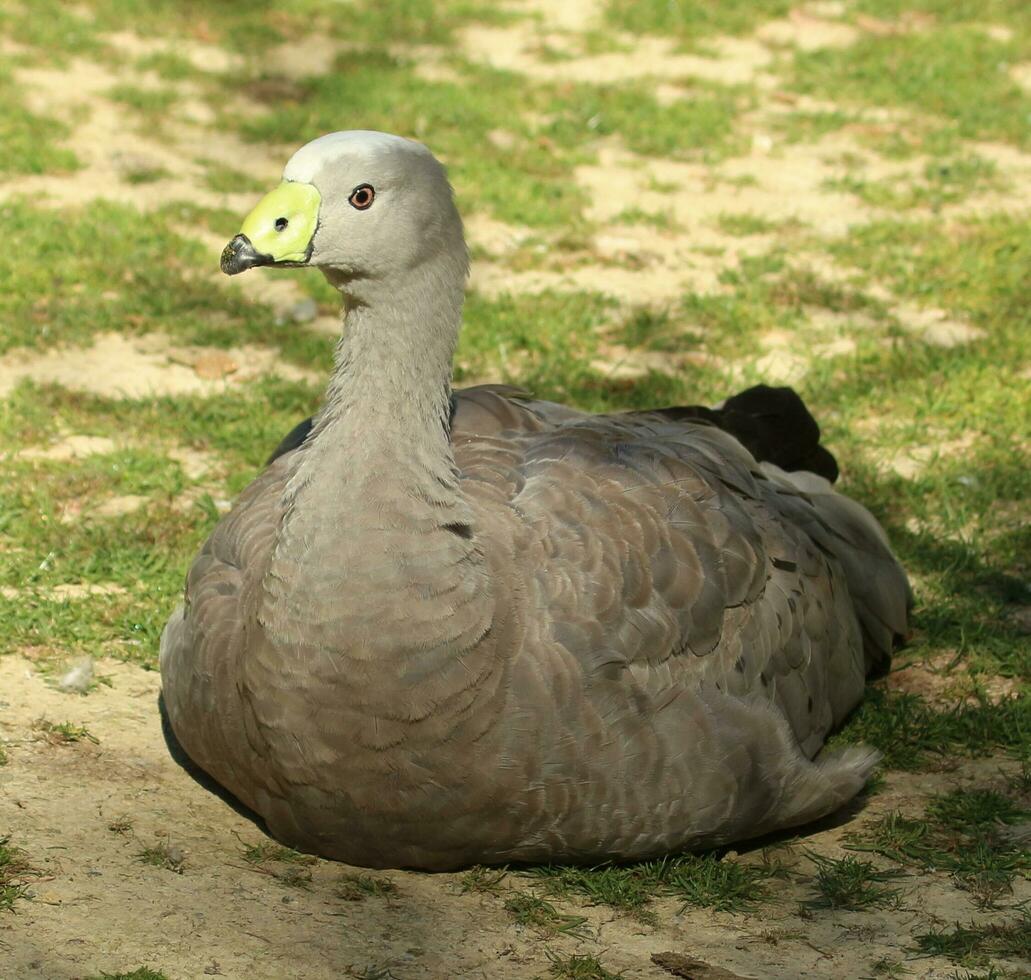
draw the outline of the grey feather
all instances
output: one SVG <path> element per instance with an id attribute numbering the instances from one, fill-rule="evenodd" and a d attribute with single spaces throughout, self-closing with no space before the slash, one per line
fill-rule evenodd
<path id="1" fill-rule="evenodd" d="M 908 584 L 873 517 L 821 479 L 759 463 L 733 436 L 699 419 L 648 413 L 591 416 L 494 386 L 451 392 L 449 381 L 467 264 L 461 228 L 442 169 L 418 144 L 401 141 L 337 155 L 313 179 L 323 203 L 310 258 L 344 294 L 347 321 L 324 406 L 307 432 L 275 457 L 216 528 L 189 572 L 184 603 L 162 636 L 161 667 L 165 704 L 176 736 L 193 760 L 266 819 L 274 835 L 293 846 L 361 865 L 447 869 L 475 863 L 636 858 L 735 841 L 812 820 L 837 808 L 861 788 L 877 758 L 869 749 L 819 754 L 828 734 L 861 699 L 867 673 L 906 631 Z M 359 225 L 341 195 L 364 181 L 385 189 Z M 395 260 L 383 248 L 404 240 Z"/>

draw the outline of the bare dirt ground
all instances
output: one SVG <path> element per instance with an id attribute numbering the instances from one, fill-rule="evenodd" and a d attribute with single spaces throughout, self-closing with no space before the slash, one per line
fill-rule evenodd
<path id="1" fill-rule="evenodd" d="M 27 659 L 0 660 L 0 728 L 11 758 L 1 777 L 3 829 L 30 845 L 42 875 L 31 884 L 34 901 L 19 904 L 17 914 L 0 920 L 0 976 L 10 980 L 74 980 L 125 964 L 146 964 L 176 978 L 219 976 L 257 980 L 351 976 L 414 978 L 543 976 L 549 967 L 548 951 L 567 956 L 589 952 L 629 979 L 671 976 L 651 956 L 672 951 L 730 972 L 695 971 L 697 978 L 854 978 L 868 975 L 876 962 L 905 960 L 908 925 L 991 919 L 991 914 L 972 915 L 970 899 L 943 875 L 904 878 L 901 909 L 800 917 L 798 905 L 808 894 L 795 886 L 777 884 L 777 898 L 751 915 L 679 909 L 678 900 L 656 900 L 659 926 L 644 924 L 605 908 L 575 907 L 587 921 L 579 936 L 543 937 L 538 931 L 514 923 L 503 902 L 517 892 L 533 891 L 529 880 L 511 873 L 494 894 L 463 890 L 463 875 L 379 872 L 397 891 L 355 902 L 340 898 L 341 887 L 355 870 L 324 860 L 304 869 L 312 878 L 298 887 L 273 863 L 252 866 L 244 858 L 245 847 L 266 839 L 260 830 L 198 784 L 170 759 L 157 712 L 158 675 L 115 661 L 98 662 L 98 673 L 111 681 L 85 698 L 60 692 Z M 894 775 L 863 813 L 864 820 L 897 809 L 908 812 L 930 787 L 941 787 L 941 774 Z M 807 861 L 806 850 L 839 857 L 850 814 L 837 823 L 772 851 L 787 866 Z M 40 729 L 40 719 L 70 718 L 97 739 L 55 745 Z M 947 774 L 951 786 L 983 785 L 996 764 L 984 761 L 957 767 Z M 954 975 L 944 960 L 909 962 L 912 975 L 933 978 Z M 139 855 L 163 847 L 175 869 L 145 864 Z M 1001 785 L 1012 764 L 1000 761 L 994 781 Z M 1024 886 L 1013 899 L 1031 899 L 1031 887 Z M 764 859 L 760 848 L 749 859 Z"/>

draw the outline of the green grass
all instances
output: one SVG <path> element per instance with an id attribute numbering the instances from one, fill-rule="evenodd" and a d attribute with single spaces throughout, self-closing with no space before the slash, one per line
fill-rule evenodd
<path id="1" fill-rule="evenodd" d="M 816 866 L 816 875 L 812 885 L 813 895 L 802 903 L 806 909 L 826 909 L 855 911 L 871 909 L 900 908 L 901 894 L 898 888 L 887 884 L 899 878 L 901 872 L 891 869 L 880 869 L 868 861 L 849 856 L 838 859 L 829 858 L 810 851 L 809 858 Z"/>
<path id="2" fill-rule="evenodd" d="M 128 972 L 111 973 L 103 972 L 99 975 L 92 978 L 88 978 L 88 980 L 171 980 L 166 974 L 160 971 L 156 971 L 144 966 Z"/>
<path id="3" fill-rule="evenodd" d="M 180 874 L 184 874 L 185 864 L 185 856 L 181 848 L 166 841 L 157 841 L 155 844 L 143 847 L 136 855 L 136 859 L 143 864 Z"/>
<path id="4" fill-rule="evenodd" d="M 106 32 L 130 29 L 142 35 L 214 44 L 256 57 L 273 45 L 297 41 L 312 32 L 323 32 L 351 42 L 380 43 L 386 36 L 396 43 L 438 43 L 448 41 L 456 28 L 471 21 L 500 22 L 506 17 L 494 5 L 474 0 L 360 0 L 349 7 L 349 17 L 341 18 L 339 4 L 331 0 L 299 0 L 243 6 L 223 3 L 218 0 L 188 0 L 182 4 L 173 0 L 87 0 L 81 13 L 71 11 L 59 0 L 35 0 L 30 9 L 3 11 L 0 22 L 19 42 L 36 46 L 52 60 L 65 60 L 68 56 L 87 53 L 114 58 L 99 36 Z"/>
<path id="5" fill-rule="evenodd" d="M 135 110 L 151 125 L 159 123 L 165 119 L 169 111 L 179 97 L 175 89 L 153 89 L 127 84 L 118 84 L 106 93 L 109 99 Z"/>
<path id="6" fill-rule="evenodd" d="M 946 957 L 955 963 L 968 967 L 979 967 L 988 966 L 990 957 L 1031 959 L 1031 916 L 1025 911 L 1020 918 L 1006 922 L 994 922 L 987 924 L 962 926 L 957 923 L 951 930 L 945 927 L 934 929 L 926 933 L 916 935 L 917 950 L 924 955 Z"/>
<path id="7" fill-rule="evenodd" d="M 68 722 L 55 723 L 41 717 L 33 726 L 35 730 L 41 733 L 43 739 L 53 745 L 68 745 L 80 742 L 90 742 L 94 744 L 99 744 L 99 740 L 84 726 Z"/>
<path id="8" fill-rule="evenodd" d="M 1031 141 L 1031 129 L 1026 122 L 1031 108 L 1031 99 L 998 65 L 1021 60 L 1021 48 L 994 40 L 978 28 L 961 25 L 899 36 L 865 37 L 845 48 L 826 48 L 796 54 L 795 86 L 803 92 L 858 104 L 899 106 L 937 117 L 953 128 L 957 136 L 966 139 L 998 139 L 1025 146 Z"/>
<path id="9" fill-rule="evenodd" d="M 234 288 L 225 289 L 217 280 L 217 256 L 174 229 L 178 226 L 204 225 L 204 216 L 178 206 L 145 215 L 126 205 L 103 201 L 75 210 L 40 209 L 18 200 L 0 205 L 9 243 L 0 256 L 0 316 L 7 325 L 0 340 L 0 353 L 18 346 L 44 348 L 62 344 L 86 344 L 97 332 L 114 331 L 127 335 L 164 331 L 183 343 L 227 347 L 249 342 L 279 347 L 285 359 L 296 363 L 329 365 L 330 341 L 276 320 L 269 308 L 243 301 Z M 230 216 L 229 230 L 236 227 L 240 216 Z"/>
<path id="10" fill-rule="evenodd" d="M 310 890 L 313 879 L 312 869 L 318 862 L 318 858 L 267 840 L 251 845 L 245 845 L 242 854 L 244 861 L 256 870 L 273 878 L 287 887 L 303 890 Z M 354 900 L 359 900 L 364 895 L 358 894 Z M 352 889 L 358 889 L 357 885 L 352 882 Z"/>
<path id="11" fill-rule="evenodd" d="M 29 111 L 22 103 L 18 87 L 8 72 L 0 70 L 0 99 L 5 107 L 0 117 L 0 177 L 70 172 L 79 168 L 79 162 L 72 151 L 61 146 L 60 141 L 69 134 L 69 128 L 62 122 Z"/>
<path id="12" fill-rule="evenodd" d="M 518 925 L 532 929 L 542 936 L 550 936 L 563 935 L 580 936 L 587 920 L 584 917 L 560 912 L 549 900 L 527 893 L 518 893 L 505 900 L 504 908 Z"/>
<path id="13" fill-rule="evenodd" d="M 626 31 L 673 36 L 690 45 L 706 35 L 729 33 L 740 34 L 749 32 L 765 20 L 783 16 L 791 9 L 790 0 L 721 0 L 715 3 L 708 0 L 678 0 L 674 3 L 664 0 L 607 0 L 606 17 L 612 25 Z"/>
<path id="14" fill-rule="evenodd" d="M 1010 798 L 991 790 L 959 790 L 933 797 L 921 818 L 906 817 L 894 810 L 864 830 L 851 835 L 847 846 L 855 850 L 877 853 L 901 864 L 927 872 L 948 872 L 958 886 L 969 892 L 978 907 L 993 907 L 997 899 L 1010 892 L 1015 876 L 1031 872 L 1031 853 L 1011 840 L 1004 832 L 1004 825 L 1025 819 L 1028 812 Z"/>
<path id="15" fill-rule="evenodd" d="M 597 957 L 592 954 L 574 954 L 564 957 L 546 950 L 550 963 L 547 975 L 561 980 L 621 980 L 623 973 L 614 973 L 607 969 Z"/>
<path id="16" fill-rule="evenodd" d="M 604 865 L 592 868 L 569 866 L 542 866 L 530 869 L 526 873 L 540 880 L 546 892 L 553 895 L 582 897 L 591 904 L 605 905 L 645 921 L 654 921 L 654 915 L 648 907 L 656 896 L 669 896 L 679 900 L 681 911 L 689 907 L 728 912 L 743 912 L 752 910 L 769 895 L 767 880 L 780 871 L 775 866 L 757 866 L 710 854 L 690 854 L 625 865 Z"/>
<path id="17" fill-rule="evenodd" d="M 394 895 L 399 891 L 398 886 L 388 878 L 361 873 L 355 874 L 346 874 L 340 879 L 336 891 L 337 897 L 346 901 L 359 902 L 371 897 L 382 897 Z"/>
<path id="18" fill-rule="evenodd" d="M 458 882 L 460 892 L 465 893 L 471 892 L 496 895 L 500 893 L 502 883 L 508 875 L 507 868 L 498 868 L 476 865 L 461 875 Z"/>
<path id="19" fill-rule="evenodd" d="M 16 901 L 27 898 L 28 882 L 32 876 L 39 874 L 28 862 L 23 851 L 10 843 L 10 835 L 0 836 L 0 914 L 14 911 Z"/>
<path id="20" fill-rule="evenodd" d="M 736 213 L 724 212 L 717 217 L 717 227 L 726 234 L 736 236 L 743 236 L 767 234 L 783 227 L 781 224 L 752 213 Z"/>
<path id="21" fill-rule="evenodd" d="M 505 221 L 539 227 L 556 227 L 579 221 L 584 198 L 570 180 L 572 166 L 586 157 L 577 149 L 564 150 L 556 144 L 559 132 L 569 128 L 569 115 L 578 107 L 574 99 L 561 102 L 548 90 L 527 87 L 521 76 L 456 62 L 461 81 L 424 81 L 414 76 L 412 62 L 377 49 L 354 52 L 340 59 L 334 72 L 302 81 L 294 98 L 283 100 L 259 116 L 241 120 L 226 118 L 223 124 L 238 126 L 246 139 L 300 146 L 316 134 L 341 128 L 340 106 L 361 104 L 362 126 L 427 140 L 446 163 L 465 210 L 486 209 Z M 514 135 L 514 145 L 497 146 L 488 135 L 502 125 Z M 557 114 L 556 121 L 545 127 L 526 118 L 529 112 Z"/>
<path id="22" fill-rule="evenodd" d="M 984 757 L 1000 747 L 1020 751 L 1031 743 L 1031 697 L 1017 697 L 998 703 L 958 704 L 948 709 L 933 707 L 918 696 L 906 693 L 888 694 L 877 688 L 869 690 L 865 699 L 833 742 L 868 744 L 879 749 L 884 755 L 884 765 L 892 769 L 917 770 L 953 753 Z"/>
<path id="23" fill-rule="evenodd" d="M 972 194 L 1001 188 L 995 164 L 973 154 L 952 159 L 939 159 L 928 162 L 925 166 L 921 178 L 915 180 L 901 179 L 866 180 L 861 178 L 847 177 L 831 181 L 828 187 L 853 193 L 872 206 L 896 211 L 923 207 L 936 211 L 945 206 L 962 200 Z"/>

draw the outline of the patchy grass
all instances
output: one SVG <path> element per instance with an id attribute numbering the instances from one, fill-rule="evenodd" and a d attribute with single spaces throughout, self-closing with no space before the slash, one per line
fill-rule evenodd
<path id="1" fill-rule="evenodd" d="M 185 866 L 185 855 L 181 848 L 165 840 L 142 848 L 136 855 L 137 860 L 142 864 L 171 871 L 177 874 L 183 874 Z"/>
<path id="2" fill-rule="evenodd" d="M 816 876 L 813 882 L 814 896 L 802 902 L 805 909 L 829 909 L 853 911 L 872 909 L 899 908 L 901 900 L 900 890 L 886 883 L 896 880 L 900 875 L 899 871 L 879 869 L 870 862 L 849 856 L 838 859 L 829 858 L 811 851 L 807 854 L 816 867 Z"/>
<path id="3" fill-rule="evenodd" d="M 967 155 L 962 157 L 929 161 L 925 166 L 921 178 L 913 180 L 905 178 L 870 180 L 849 176 L 831 181 L 828 187 L 853 193 L 872 206 L 897 211 L 923 207 L 937 212 L 945 205 L 958 202 L 973 194 L 993 190 L 1000 190 L 1003 186 L 994 163 L 976 155 Z"/>
<path id="4" fill-rule="evenodd" d="M 688 854 L 626 865 L 605 865 L 593 868 L 569 866 L 545 866 L 529 869 L 526 873 L 541 880 L 548 894 L 565 896 L 576 895 L 594 904 L 606 905 L 645 921 L 654 921 L 654 914 L 647 908 L 653 898 L 661 895 L 672 896 L 682 901 L 681 911 L 688 907 L 708 908 L 716 911 L 742 912 L 751 910 L 769 894 L 765 882 L 780 871 L 777 867 L 751 865 L 710 854 Z"/>
<path id="5" fill-rule="evenodd" d="M 1031 955 L 1031 915 L 1025 910 L 1020 918 L 1005 923 L 999 922 L 962 926 L 957 923 L 953 929 L 942 927 L 914 937 L 920 953 L 930 956 L 943 956 L 958 964 L 968 967 L 980 967 L 989 965 L 989 957 L 1030 959 Z"/>
<path id="6" fill-rule="evenodd" d="M 0 836 L 0 913 L 13 911 L 16 901 L 27 897 L 29 879 L 39 874 L 28 862 L 24 853 L 21 849 L 11 844 L 9 836 Z"/>
<path id="7" fill-rule="evenodd" d="M 613 217 L 613 223 L 635 226 L 642 225 L 651 226 L 659 230 L 669 232 L 682 230 L 671 213 L 650 211 L 635 206 L 625 209 Z"/>
<path id="8" fill-rule="evenodd" d="M 716 225 L 723 233 L 737 237 L 754 235 L 767 234 L 785 227 L 784 223 L 772 221 L 759 215 L 748 213 L 738 213 L 724 212 L 718 216 Z"/>
<path id="9" fill-rule="evenodd" d="M 887 694 L 876 688 L 869 690 L 866 698 L 832 742 L 871 744 L 883 753 L 885 765 L 890 768 L 912 770 L 923 768 L 936 756 L 941 757 L 957 751 L 967 755 L 983 756 L 999 748 L 1022 749 L 1031 741 L 1031 697 L 1015 697 L 996 704 L 985 702 L 977 704 L 959 703 L 947 711 L 932 707 L 918 696 L 906 693 Z"/>
<path id="10" fill-rule="evenodd" d="M 5 107 L 0 119 L 0 176 L 70 172 L 79 167 L 79 162 L 73 152 L 60 146 L 60 141 L 70 133 L 68 127 L 57 120 L 30 112 L 22 103 L 17 86 L 7 72 L 0 70 L 0 99 Z"/>
<path id="11" fill-rule="evenodd" d="M 748 32 L 765 20 L 786 15 L 791 7 L 790 0 L 722 0 L 718 4 L 704 0 L 679 0 L 675 4 L 664 0 L 608 0 L 606 7 L 606 19 L 614 26 L 626 31 L 678 37 L 685 44 L 692 45 L 701 36 L 726 33 L 737 34 Z"/>
<path id="12" fill-rule="evenodd" d="M 560 912 L 551 902 L 538 896 L 527 893 L 517 893 L 504 901 L 504 908 L 518 925 L 532 929 L 542 936 L 568 935 L 580 936 L 587 920 L 583 917 Z"/>
<path id="13" fill-rule="evenodd" d="M 969 892 L 979 907 L 992 907 L 1000 896 L 1010 891 L 1014 877 L 1031 869 L 1031 853 L 1004 834 L 1004 826 L 1026 818 L 1028 812 L 1007 797 L 990 790 L 956 790 L 933 798 L 921 818 L 906 817 L 896 811 L 890 812 L 863 831 L 850 835 L 847 846 L 851 849 L 878 853 L 904 865 L 926 872 L 942 871 L 950 874 L 958 886 Z"/>
<path id="14" fill-rule="evenodd" d="M 245 845 L 242 856 L 246 862 L 253 864 L 275 862 L 308 866 L 316 864 L 318 859 L 312 855 L 302 853 L 269 840 L 265 840 L 253 845 Z"/>
<path id="15" fill-rule="evenodd" d="M 346 874 L 341 878 L 336 890 L 337 897 L 347 901 L 356 902 L 363 901 L 367 898 L 391 896 L 397 893 L 399 889 L 395 882 L 387 878 L 363 873 Z"/>
<path id="16" fill-rule="evenodd" d="M 844 48 L 824 48 L 795 55 L 795 85 L 800 91 L 848 102 L 905 107 L 946 120 L 962 139 L 999 139 L 1025 146 L 1031 143 L 1031 128 L 1026 125 L 1031 99 L 998 65 L 1021 60 L 1019 45 L 997 41 L 976 26 L 944 25 L 935 30 L 888 36 L 867 36 Z"/>
<path id="17" fill-rule="evenodd" d="M 550 961 L 548 975 L 563 980 L 619 980 L 625 975 L 621 973 L 614 973 L 607 969 L 597 957 L 592 954 L 575 954 L 565 957 L 552 953 L 549 949 L 546 953 Z"/>
<path id="18" fill-rule="evenodd" d="M 267 112 L 247 120 L 225 119 L 225 125 L 238 125 L 246 138 L 264 143 L 303 144 L 314 134 L 339 129 L 340 106 L 360 102 L 364 126 L 432 140 L 435 151 L 444 159 L 466 210 L 487 210 L 503 220 L 536 227 L 556 227 L 579 223 L 584 197 L 570 180 L 572 166 L 586 158 L 580 150 L 562 151 L 557 144 L 557 133 L 577 103 L 559 104 L 547 89 L 528 88 L 519 76 L 456 62 L 460 81 L 427 81 L 414 76 L 412 62 L 376 49 L 349 53 L 333 73 L 304 80 L 295 99 L 281 101 Z M 514 141 L 500 146 L 488 138 L 503 119 Z M 525 120 L 528 112 L 556 114 L 557 120 L 550 127 Z"/>
<path id="19" fill-rule="evenodd" d="M 126 205 L 101 200 L 78 210 L 37 209 L 22 199 L 0 204 L 9 244 L 0 257 L 0 315 L 7 326 L 0 341 L 0 353 L 15 347 L 43 349 L 61 344 L 86 344 L 99 332 L 110 331 L 133 335 L 163 331 L 185 344 L 229 347 L 248 342 L 279 347 L 284 358 L 297 364 L 329 363 L 330 342 L 277 319 L 268 307 L 244 301 L 236 290 L 217 281 L 217 255 L 173 229 L 198 223 L 204 215 L 178 207 L 145 215 Z M 234 216 L 228 227 L 235 228 L 240 216 Z"/>
<path id="20" fill-rule="evenodd" d="M 148 967 L 143 966 L 129 972 L 109 973 L 103 972 L 98 976 L 91 978 L 87 978 L 87 980 L 171 980 L 164 972 L 152 970 Z"/>
<path id="21" fill-rule="evenodd" d="M 461 875 L 458 882 L 460 892 L 464 894 L 471 892 L 496 895 L 500 893 L 502 884 L 508 874 L 507 868 L 486 867 L 481 865 L 476 865 Z"/>
<path id="22" fill-rule="evenodd" d="M 41 717 L 34 725 L 34 730 L 40 733 L 42 738 L 51 745 L 69 745 L 84 741 L 99 745 L 99 741 L 85 726 L 67 722 L 55 723 Z"/>
<path id="23" fill-rule="evenodd" d="M 245 845 L 242 856 L 247 864 L 260 873 L 270 876 L 285 886 L 306 891 L 311 889 L 313 880 L 312 867 L 318 864 L 318 858 L 313 855 L 305 854 L 269 840 L 265 840 L 252 845 Z M 350 882 L 354 897 L 348 900 L 359 900 L 364 897 L 357 882 Z M 340 897 L 347 897 L 341 893 Z"/>

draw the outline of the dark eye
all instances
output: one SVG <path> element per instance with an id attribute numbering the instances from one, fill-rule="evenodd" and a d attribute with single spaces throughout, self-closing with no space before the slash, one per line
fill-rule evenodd
<path id="1" fill-rule="evenodd" d="M 374 200 L 375 196 L 374 188 L 370 185 L 366 184 L 362 184 L 354 189 L 348 199 L 350 204 L 355 208 L 359 210 L 364 210 L 370 207 Z"/>
<path id="2" fill-rule="evenodd" d="M 281 232 L 286 229 L 289 223 L 287 218 L 283 217 L 278 217 L 275 222 L 275 228 L 277 232 Z"/>

